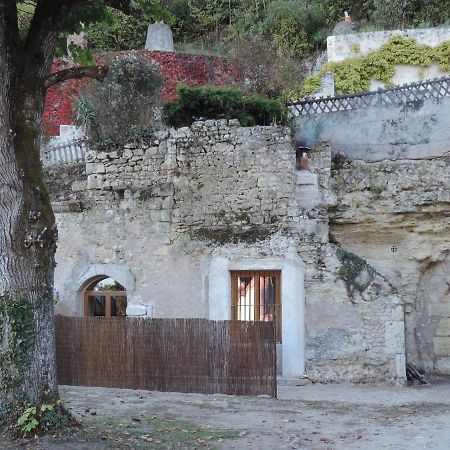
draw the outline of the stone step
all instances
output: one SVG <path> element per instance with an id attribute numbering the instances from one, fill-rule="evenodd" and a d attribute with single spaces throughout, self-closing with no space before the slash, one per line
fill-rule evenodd
<path id="1" fill-rule="evenodd" d="M 280 386 L 303 386 L 307 385 L 311 383 L 311 381 L 305 376 L 306 377 L 293 378 L 277 377 L 277 385 Z"/>

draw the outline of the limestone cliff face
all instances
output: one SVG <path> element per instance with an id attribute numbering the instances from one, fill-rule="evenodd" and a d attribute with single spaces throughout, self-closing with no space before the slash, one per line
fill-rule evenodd
<path id="1" fill-rule="evenodd" d="M 407 354 L 408 360 L 426 369 L 450 374 L 450 260 L 449 256 L 450 242 L 450 155 L 432 159 L 373 162 L 356 161 L 340 163 L 332 168 L 331 189 L 336 196 L 334 204 L 330 209 L 330 233 L 343 247 L 364 258 L 380 273 L 385 276 L 405 299 Z"/>

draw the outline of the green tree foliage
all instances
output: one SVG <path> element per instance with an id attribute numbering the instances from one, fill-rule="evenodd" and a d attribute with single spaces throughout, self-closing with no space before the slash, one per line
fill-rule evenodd
<path id="1" fill-rule="evenodd" d="M 230 17 L 230 9 L 227 0 L 211 0 L 206 2 L 202 0 L 188 0 L 188 2 L 191 12 L 193 18 L 198 27 L 198 32 L 207 35 L 214 34 L 218 39 L 221 26 L 227 23 Z"/>
<path id="2" fill-rule="evenodd" d="M 270 38 L 274 38 L 284 49 L 300 55 L 309 50 L 313 50 L 322 42 L 324 37 L 344 15 L 347 10 L 354 19 L 370 26 L 393 28 L 426 24 L 434 26 L 450 21 L 450 9 L 447 1 L 437 0 L 214 0 L 206 2 L 199 0 L 163 0 L 164 5 L 168 7 L 176 18 L 175 24 L 176 36 L 179 41 L 203 40 L 213 32 L 220 30 L 216 38 L 225 39 L 229 36 L 257 34 L 263 34 Z"/>
<path id="3" fill-rule="evenodd" d="M 163 109 L 163 120 L 170 126 L 178 127 L 191 125 L 198 118 L 209 119 L 238 119 L 242 126 L 267 125 L 274 123 L 285 124 L 287 120 L 287 113 L 284 106 L 276 100 L 271 100 L 260 95 L 248 95 L 240 89 L 229 87 L 217 88 L 206 86 L 192 88 L 185 86 L 180 86 L 177 91 L 178 99 L 174 102 L 166 104 Z"/>
<path id="4" fill-rule="evenodd" d="M 342 20 L 345 10 L 351 15 L 354 20 L 366 22 L 366 23 L 370 21 L 374 10 L 374 0 L 319 0 L 315 3 L 323 9 L 326 18 L 327 26 L 333 27 L 335 23 Z"/>
<path id="5" fill-rule="evenodd" d="M 414 26 L 434 26 L 448 22 L 450 19 L 450 9 L 448 1 L 436 0 L 374 0 L 374 7 L 372 17 L 373 22 L 383 27 L 390 28 L 398 28 Z"/>
<path id="6" fill-rule="evenodd" d="M 143 48 L 145 43 L 147 30 L 148 22 L 143 19 L 130 16 L 114 9 L 107 7 L 107 14 L 102 21 L 90 24 L 83 30 L 86 34 L 89 46 L 95 51 L 114 51 Z"/>
<path id="7" fill-rule="evenodd" d="M 90 48 L 96 51 L 115 51 L 141 48 L 145 45 L 146 32 L 149 21 L 155 19 L 162 20 L 171 25 L 175 18 L 168 9 L 164 8 L 158 0 L 147 0 L 130 2 L 136 8 L 140 8 L 140 14 L 134 15 L 127 14 L 115 8 L 107 6 L 103 0 L 93 0 L 87 5 L 83 2 L 74 5 L 65 16 L 64 21 L 57 48 L 57 52 L 59 56 L 66 54 L 66 39 L 67 35 L 84 31 L 87 36 Z M 25 38 L 34 13 L 36 0 L 27 0 L 18 4 L 18 18 L 20 34 Z M 122 2 L 124 6 L 129 2 Z"/>
<path id="8" fill-rule="evenodd" d="M 174 22 L 172 27 L 174 38 L 177 42 L 195 41 L 198 37 L 198 30 L 194 18 L 191 13 L 191 9 L 187 0 L 163 0 L 166 5 L 174 16 Z"/>
<path id="9" fill-rule="evenodd" d="M 338 21 L 342 20 L 344 11 L 348 11 L 353 18 L 365 25 L 380 28 L 394 28 L 427 25 L 434 26 L 450 21 L 450 9 L 447 2 L 437 0 L 245 0 L 160 0 L 171 14 L 164 16 L 166 22 L 172 24 L 176 41 L 182 43 L 228 41 L 245 36 L 262 35 L 268 40 L 275 42 L 282 51 L 297 57 L 305 57 L 324 45 L 324 39 Z M 146 19 L 127 16 L 111 8 L 105 9 L 102 0 L 93 0 L 88 10 L 82 5 L 73 9 L 66 19 L 66 30 L 72 32 L 81 31 L 80 23 L 87 24 L 86 30 L 91 46 L 97 50 L 108 51 L 141 48 L 144 42 L 147 23 Z M 25 30 L 28 25 L 34 2 L 30 0 L 20 4 L 21 30 Z"/>
<path id="10" fill-rule="evenodd" d="M 288 53 L 292 56 L 297 57 L 303 57 L 307 56 L 317 49 L 324 40 L 326 36 L 326 19 L 323 8 L 316 4 L 309 4 L 300 2 L 296 0 L 278 0 L 271 2 L 267 9 L 267 14 L 264 20 L 263 25 L 264 33 L 274 41 L 282 51 Z"/>

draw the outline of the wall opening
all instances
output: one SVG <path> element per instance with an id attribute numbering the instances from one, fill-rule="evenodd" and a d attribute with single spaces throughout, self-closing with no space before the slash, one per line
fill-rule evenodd
<path id="1" fill-rule="evenodd" d="M 84 291 L 83 314 L 86 317 L 125 317 L 127 306 L 127 293 L 125 288 L 118 282 L 114 279 L 105 275 L 101 275 L 96 277 L 88 283 Z"/>
<path id="2" fill-rule="evenodd" d="M 209 270 L 208 290 L 209 320 L 231 320 L 233 312 L 233 301 L 232 278 L 233 272 L 270 272 L 279 273 L 279 290 L 280 306 L 282 301 L 283 315 L 279 314 L 280 326 L 280 339 L 282 343 L 277 350 L 281 356 L 281 374 L 285 377 L 297 377 L 304 374 L 305 366 L 304 309 L 304 264 L 293 247 L 287 253 L 285 258 L 242 259 L 242 260 L 229 259 L 224 256 L 219 256 L 212 259 Z"/>
<path id="3" fill-rule="evenodd" d="M 232 320 L 249 321 L 271 321 L 275 322 L 275 338 L 277 343 L 281 343 L 281 271 L 231 271 L 231 287 L 232 293 L 231 316 Z"/>

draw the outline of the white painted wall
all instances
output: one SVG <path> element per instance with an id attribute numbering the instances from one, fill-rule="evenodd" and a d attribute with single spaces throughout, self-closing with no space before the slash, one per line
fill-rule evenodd
<path id="1" fill-rule="evenodd" d="M 387 43 L 389 39 L 393 36 L 399 35 L 415 39 L 417 43 L 435 47 L 441 43 L 450 40 L 450 28 L 443 28 L 414 29 L 367 32 L 330 36 L 327 39 L 327 54 L 328 62 L 339 62 L 349 58 L 364 56 L 372 52 L 378 51 L 382 45 Z M 396 65 L 394 75 L 391 79 L 393 85 L 395 86 L 428 80 L 449 75 L 449 73 L 441 70 L 438 65 L 434 64 L 429 67 L 424 68 L 416 66 L 406 65 Z M 370 91 L 374 91 L 380 88 L 385 89 L 385 84 L 373 79 L 370 87 Z M 325 95 L 322 92 L 316 95 Z"/>
<path id="2" fill-rule="evenodd" d="M 327 48 L 328 62 L 338 62 L 355 56 L 366 55 L 371 52 L 377 51 L 380 47 L 388 41 L 390 37 L 397 35 L 413 38 L 420 44 L 424 44 L 434 47 L 441 43 L 450 39 L 450 28 L 446 27 L 441 27 L 437 28 L 415 29 L 365 32 L 332 36 L 327 37 Z M 360 52 L 355 52 L 356 45 Z"/>

